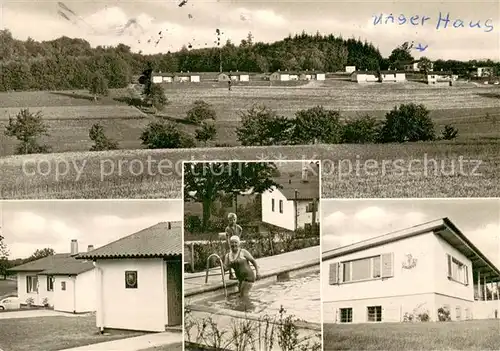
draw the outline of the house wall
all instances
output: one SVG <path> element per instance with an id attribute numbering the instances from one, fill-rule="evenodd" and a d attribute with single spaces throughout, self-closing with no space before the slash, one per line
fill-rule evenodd
<path id="1" fill-rule="evenodd" d="M 34 301 L 33 304 L 38 306 L 42 306 L 44 298 L 48 298 L 49 305 L 53 306 L 54 296 L 54 292 L 47 291 L 46 275 L 38 276 L 38 293 L 35 292 L 31 293 L 27 293 L 26 278 L 28 276 L 36 276 L 36 273 L 29 273 L 21 272 L 17 274 L 17 285 L 18 297 L 21 304 L 26 304 L 26 300 L 31 297 Z"/>
<path id="2" fill-rule="evenodd" d="M 434 245 L 434 253 L 435 257 L 434 261 L 435 273 L 435 292 L 446 296 L 450 296 L 472 302 L 474 299 L 474 288 L 472 262 L 440 237 L 435 235 L 437 245 Z M 448 279 L 448 266 L 447 253 L 467 266 L 469 285 L 464 285 L 458 282 Z"/>
<path id="3" fill-rule="evenodd" d="M 356 66 L 346 66 L 345 68 L 345 72 L 350 73 L 354 72 L 356 70 Z"/>
<path id="4" fill-rule="evenodd" d="M 387 82 L 402 82 L 406 80 L 406 77 L 404 73 L 397 73 L 393 74 L 389 73 L 385 73 L 387 74 L 382 74 L 382 81 Z"/>
<path id="5" fill-rule="evenodd" d="M 430 232 L 422 235 L 412 237 L 328 260 L 322 262 L 322 296 L 325 306 L 331 305 L 336 307 L 340 303 L 350 303 L 361 300 L 375 300 L 389 298 L 402 298 L 406 296 L 428 296 L 423 299 L 430 305 L 428 295 L 435 292 L 435 254 L 429 248 L 436 244 L 436 239 L 434 233 Z M 332 263 L 342 262 L 369 257 L 388 253 L 392 255 L 392 277 L 374 279 L 335 285 L 330 285 L 330 267 Z M 408 253 L 417 260 L 415 267 L 409 269 L 402 267 L 408 260 Z M 408 303 L 413 304 L 411 298 Z"/>
<path id="6" fill-rule="evenodd" d="M 272 187 L 270 190 L 265 191 L 262 195 L 262 221 L 266 223 L 272 224 L 283 228 L 291 230 L 295 230 L 295 207 L 293 201 L 289 200 L 283 195 L 279 189 Z M 279 213 L 279 202 L 281 199 L 283 202 L 283 213 Z M 275 212 L 272 211 L 272 201 L 273 197 L 275 200 Z"/>
<path id="7" fill-rule="evenodd" d="M 497 312 L 497 318 L 500 318 L 500 300 L 495 300 L 493 301 L 475 301 L 472 305 L 473 319 L 491 319 L 495 318 L 495 309 Z"/>
<path id="8" fill-rule="evenodd" d="M 373 74 L 362 74 L 356 73 L 351 76 L 351 80 L 359 83 L 368 82 L 378 82 L 378 78 Z"/>
<path id="9" fill-rule="evenodd" d="M 163 80 L 162 76 L 153 76 L 152 78 L 152 82 L 155 83 L 162 83 Z"/>
<path id="10" fill-rule="evenodd" d="M 325 79 L 325 74 L 323 73 L 320 73 L 316 74 L 316 80 L 320 81 L 324 81 Z"/>
<path id="11" fill-rule="evenodd" d="M 190 79 L 191 82 L 200 82 L 200 76 L 191 76 Z"/>
<path id="12" fill-rule="evenodd" d="M 163 82 L 165 82 L 169 83 L 173 82 L 173 77 L 164 77 L 162 78 Z"/>
<path id="13" fill-rule="evenodd" d="M 249 81 L 249 75 L 240 75 L 239 80 L 242 81 Z"/>
<path id="14" fill-rule="evenodd" d="M 54 310 L 58 311 L 69 312 L 71 313 L 76 312 L 76 276 L 55 276 L 54 287 Z M 66 282 L 66 289 L 62 291 L 62 282 Z"/>
<path id="15" fill-rule="evenodd" d="M 436 304 L 435 308 L 437 313 L 438 308 L 445 308 L 450 311 L 450 316 L 452 321 L 464 320 L 473 319 L 473 313 L 474 301 L 465 300 L 451 296 L 439 294 L 436 294 Z"/>
<path id="16" fill-rule="evenodd" d="M 87 312 L 92 312 L 96 310 L 96 297 L 97 293 L 96 288 L 96 279 L 94 270 L 91 270 L 78 275 L 76 279 L 76 313 Z"/>
<path id="17" fill-rule="evenodd" d="M 340 312 L 340 308 L 352 308 L 352 323 L 371 323 L 368 319 L 368 307 L 373 306 L 381 306 L 382 314 L 381 313 L 382 320 L 379 322 L 403 322 L 405 313 L 412 314 L 427 313 L 432 320 L 436 319 L 435 294 L 428 293 L 399 296 L 383 297 L 360 299 L 347 301 L 331 301 L 323 303 L 323 318 L 324 323 L 341 323 Z"/>
<path id="18" fill-rule="evenodd" d="M 297 226 L 300 228 L 304 228 L 305 224 L 308 223 L 312 223 L 312 212 L 307 212 L 306 210 L 309 203 L 312 203 L 312 199 L 311 201 L 307 200 L 301 200 L 297 201 L 297 210 L 298 214 L 297 221 L 298 222 Z M 317 211 L 316 213 L 316 218 L 315 220 L 317 224 L 319 221 L 319 215 Z"/>
<path id="19" fill-rule="evenodd" d="M 102 327 L 109 328 L 164 332 L 166 323 L 166 300 L 164 268 L 164 263 L 162 259 L 117 259 L 115 260 L 98 260 L 97 265 L 101 270 L 102 275 L 101 300 L 98 306 L 102 306 L 102 315 Z M 138 289 L 125 289 L 125 274 L 128 270 L 137 272 Z"/>
<path id="20" fill-rule="evenodd" d="M 290 75 L 288 74 L 280 74 L 280 76 L 279 80 L 282 81 L 290 81 L 291 79 Z"/>

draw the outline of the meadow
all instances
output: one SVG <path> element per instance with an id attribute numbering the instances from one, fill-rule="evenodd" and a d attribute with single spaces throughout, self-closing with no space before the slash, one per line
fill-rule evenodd
<path id="1" fill-rule="evenodd" d="M 470 320 L 472 321 L 451 322 L 407 323 L 403 324 L 393 323 L 344 325 L 334 324 L 324 324 L 323 336 L 324 350 L 392 350 L 396 351 L 405 350 L 497 350 L 500 343 L 500 336 L 498 328 L 498 320 Z"/>
<path id="2" fill-rule="evenodd" d="M 176 121 L 182 120 L 193 101 L 201 99 L 213 105 L 218 115 L 218 139 L 207 146 L 223 143 L 234 147 L 221 149 L 213 147 L 171 150 L 144 150 L 139 138 L 144 127 L 154 118 L 118 100 L 127 94 L 127 90 L 112 90 L 110 96 L 96 102 L 84 92 L 25 92 L 0 94 L 0 129 L 18 109 L 29 107 L 31 111 L 44 110 L 50 136 L 43 139 L 56 154 L 29 156 L 11 156 L 17 141 L 0 133 L 0 163 L 2 174 L 0 181 L 0 197 L 8 198 L 179 198 L 181 194 L 181 161 L 193 159 L 322 159 L 324 167 L 322 197 L 392 197 L 495 196 L 500 194 L 500 186 L 496 175 L 500 166 L 500 133 L 498 87 L 476 87 L 467 85 L 455 87 L 430 87 L 418 83 L 361 85 L 339 80 L 312 82 L 302 85 L 236 85 L 230 92 L 223 83 L 211 83 L 166 85 L 166 93 L 171 103 L 164 111 L 164 117 Z M 395 145 L 325 145 L 243 148 L 237 144 L 235 129 L 239 122 L 239 113 L 256 104 L 265 104 L 282 115 L 291 116 L 298 110 L 320 105 L 341 111 L 343 116 L 349 117 L 367 113 L 380 118 L 397 104 L 408 102 L 422 103 L 431 110 L 431 116 L 440 130 L 446 124 L 453 124 L 459 131 L 457 140 Z M 123 150 L 108 152 L 88 152 L 92 144 L 87 135 L 91 125 L 97 121 L 103 125 L 108 136 L 118 141 Z M 177 124 L 186 131 L 193 131 L 195 127 L 182 123 Z"/>

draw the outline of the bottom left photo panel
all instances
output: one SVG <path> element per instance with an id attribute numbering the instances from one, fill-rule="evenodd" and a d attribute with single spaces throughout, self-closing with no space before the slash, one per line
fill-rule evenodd
<path id="1" fill-rule="evenodd" d="M 0 201 L 0 351 L 46 351 L 51 350 L 94 351 L 102 350 L 141 351 L 163 350 L 178 351 L 183 350 L 183 233 L 183 204 L 180 200 L 48 200 Z"/>

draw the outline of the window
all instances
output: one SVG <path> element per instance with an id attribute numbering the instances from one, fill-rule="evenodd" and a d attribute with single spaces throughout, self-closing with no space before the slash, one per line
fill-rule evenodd
<path id="1" fill-rule="evenodd" d="M 47 276 L 47 291 L 53 291 L 54 277 L 52 276 Z"/>
<path id="2" fill-rule="evenodd" d="M 271 202 L 272 212 L 275 212 L 275 199 L 273 199 L 275 198 L 271 199 Z"/>
<path id="3" fill-rule="evenodd" d="M 27 293 L 37 293 L 38 291 L 38 277 L 36 276 L 27 276 L 26 279 L 26 283 Z"/>
<path id="4" fill-rule="evenodd" d="M 315 204 L 312 202 L 311 202 L 307 204 L 306 209 L 306 213 L 311 213 L 315 211 Z"/>
<path id="5" fill-rule="evenodd" d="M 381 268 L 380 261 L 381 263 L 380 256 L 373 257 L 355 260 L 343 263 L 343 282 L 357 281 L 378 278 L 380 277 Z"/>
<path id="6" fill-rule="evenodd" d="M 371 322 L 381 322 L 382 320 L 382 307 L 380 306 L 369 306 L 371 307 L 367 307 L 368 317 L 368 321 Z"/>
<path id="7" fill-rule="evenodd" d="M 352 323 L 352 308 L 341 308 L 340 311 L 340 322 L 343 323 Z"/>
<path id="8" fill-rule="evenodd" d="M 461 308 L 460 306 L 456 306 L 456 320 L 461 320 Z"/>
<path id="9" fill-rule="evenodd" d="M 64 291 L 66 290 L 66 283 L 67 282 L 63 281 L 61 283 L 61 290 Z"/>
<path id="10" fill-rule="evenodd" d="M 468 277 L 468 267 L 464 264 L 450 255 L 448 253 L 447 257 L 448 263 L 448 278 L 454 281 L 458 282 L 462 284 L 467 285 L 469 284 Z"/>
<path id="11" fill-rule="evenodd" d="M 137 271 L 125 271 L 125 288 L 128 289 L 137 289 Z"/>
<path id="12" fill-rule="evenodd" d="M 279 200 L 279 211 L 282 215 L 283 213 L 283 200 Z"/>

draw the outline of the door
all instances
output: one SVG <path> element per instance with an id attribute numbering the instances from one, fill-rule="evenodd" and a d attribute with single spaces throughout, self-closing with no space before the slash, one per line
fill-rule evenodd
<path id="1" fill-rule="evenodd" d="M 167 306 L 168 310 L 167 313 L 168 319 L 167 326 L 175 326 L 182 325 L 182 317 L 183 311 L 182 300 L 183 296 L 182 289 L 182 275 L 183 271 L 182 266 L 182 259 L 172 261 L 166 261 L 167 281 Z"/>

